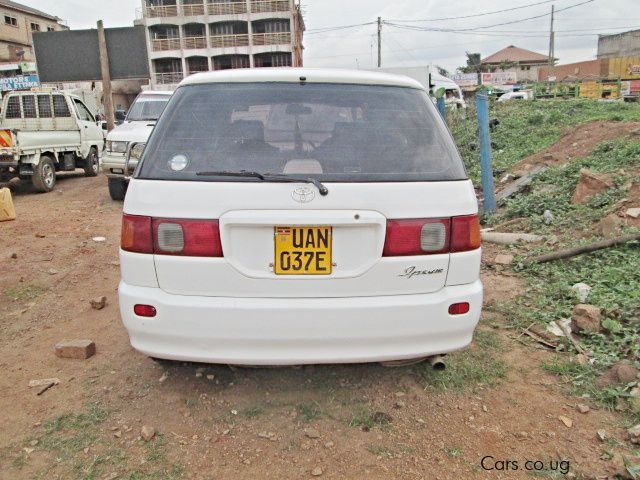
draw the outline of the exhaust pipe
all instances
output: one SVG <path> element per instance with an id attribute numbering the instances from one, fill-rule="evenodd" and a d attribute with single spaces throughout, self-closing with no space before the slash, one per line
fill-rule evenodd
<path id="1" fill-rule="evenodd" d="M 446 365 L 444 359 L 444 355 L 436 355 L 428 358 L 428 360 L 433 369 L 437 371 L 442 371 L 446 369 Z"/>

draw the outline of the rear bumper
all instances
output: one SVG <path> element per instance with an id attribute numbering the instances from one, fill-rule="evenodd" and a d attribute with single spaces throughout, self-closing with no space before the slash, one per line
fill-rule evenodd
<path id="1" fill-rule="evenodd" d="M 213 363 L 256 365 L 280 365 L 330 363 L 354 363 L 405 359 L 444 353 L 463 348 L 469 344 L 480 316 L 482 301 L 482 283 L 478 280 L 470 284 L 445 287 L 436 293 L 413 295 L 343 298 L 240 298 L 185 296 L 168 294 L 157 288 L 131 286 L 121 281 L 119 292 L 121 316 L 134 348 L 148 356 L 177 360 Z M 138 317 L 133 312 L 134 304 L 150 304 L 158 310 L 155 318 Z M 470 310 L 467 314 L 451 316 L 448 312 L 449 304 L 458 302 L 470 302 Z"/>

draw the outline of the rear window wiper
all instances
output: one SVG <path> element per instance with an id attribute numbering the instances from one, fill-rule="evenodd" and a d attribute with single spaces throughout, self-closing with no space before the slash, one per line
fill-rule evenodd
<path id="1" fill-rule="evenodd" d="M 242 171 L 213 171 L 197 172 L 196 175 L 201 176 L 243 177 L 256 178 L 262 181 L 269 182 L 308 183 L 312 184 L 318 188 L 319 192 L 322 196 L 326 196 L 329 192 L 328 188 L 315 178 L 271 173 L 263 173 L 252 171 L 240 170 Z"/>

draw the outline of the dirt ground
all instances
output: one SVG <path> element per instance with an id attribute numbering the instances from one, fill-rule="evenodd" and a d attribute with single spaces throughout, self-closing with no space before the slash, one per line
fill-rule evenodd
<path id="1" fill-rule="evenodd" d="M 511 169 L 516 176 L 521 176 L 536 165 L 543 164 L 551 166 L 564 164 L 573 159 L 588 156 L 599 143 L 605 141 L 627 136 L 633 136 L 637 138 L 640 123 L 633 122 L 594 121 L 566 129 L 559 140 L 550 146 L 522 160 Z"/>
<path id="2" fill-rule="evenodd" d="M 160 365 L 133 350 L 119 318 L 116 288 L 119 280 L 118 249 L 122 204 L 109 200 L 105 177 L 87 178 L 70 176 L 60 179 L 54 193 L 36 194 L 24 188 L 13 194 L 18 219 L 0 225 L 0 479 L 113 479 L 191 478 L 198 479 L 296 479 L 317 477 L 343 479 L 485 479 L 566 478 L 560 468 L 569 467 L 569 478 L 603 478 L 612 473 L 610 456 L 628 447 L 622 416 L 567 394 L 566 384 L 541 370 L 540 363 L 555 355 L 503 328 L 502 319 L 489 309 L 484 314 L 474 347 L 447 357 L 457 370 L 434 373 L 427 364 L 390 369 L 377 365 L 321 366 L 299 368 L 247 369 L 191 364 Z M 522 290 L 514 275 L 485 266 L 483 272 L 487 304 L 507 300 Z M 95 341 L 98 353 L 87 361 L 56 358 L 53 346 L 62 339 L 86 338 Z M 31 379 L 58 377 L 61 382 L 40 395 L 27 385 Z M 89 299 L 105 294 L 108 303 L 102 311 L 90 308 Z M 140 438 L 142 425 L 153 426 L 157 435 L 148 442 Z M 590 404 L 589 413 L 578 413 L 576 404 Z M 608 440 L 599 441 L 596 431 L 605 429 Z M 486 248 L 485 256 L 492 260 L 498 250 Z M 504 378 L 496 378 L 497 369 L 504 369 Z M 107 238 L 103 243 L 92 240 L 98 235 Z M 570 418 L 569 427 L 558 417 Z"/>

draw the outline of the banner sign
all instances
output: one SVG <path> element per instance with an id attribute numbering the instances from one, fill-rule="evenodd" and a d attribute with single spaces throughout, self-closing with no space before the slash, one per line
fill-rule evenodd
<path id="1" fill-rule="evenodd" d="M 482 73 L 482 85 L 502 85 L 513 84 L 517 83 L 516 72 L 496 72 L 492 73 Z"/>
<path id="2" fill-rule="evenodd" d="M 0 90 L 4 92 L 5 91 L 16 90 L 28 90 L 32 88 L 35 88 L 40 86 L 38 75 L 19 75 L 19 76 L 0 78 Z"/>
<path id="3" fill-rule="evenodd" d="M 450 77 L 458 86 L 474 86 L 478 84 L 478 77 L 477 73 L 458 73 L 460 74 L 455 74 Z"/>

